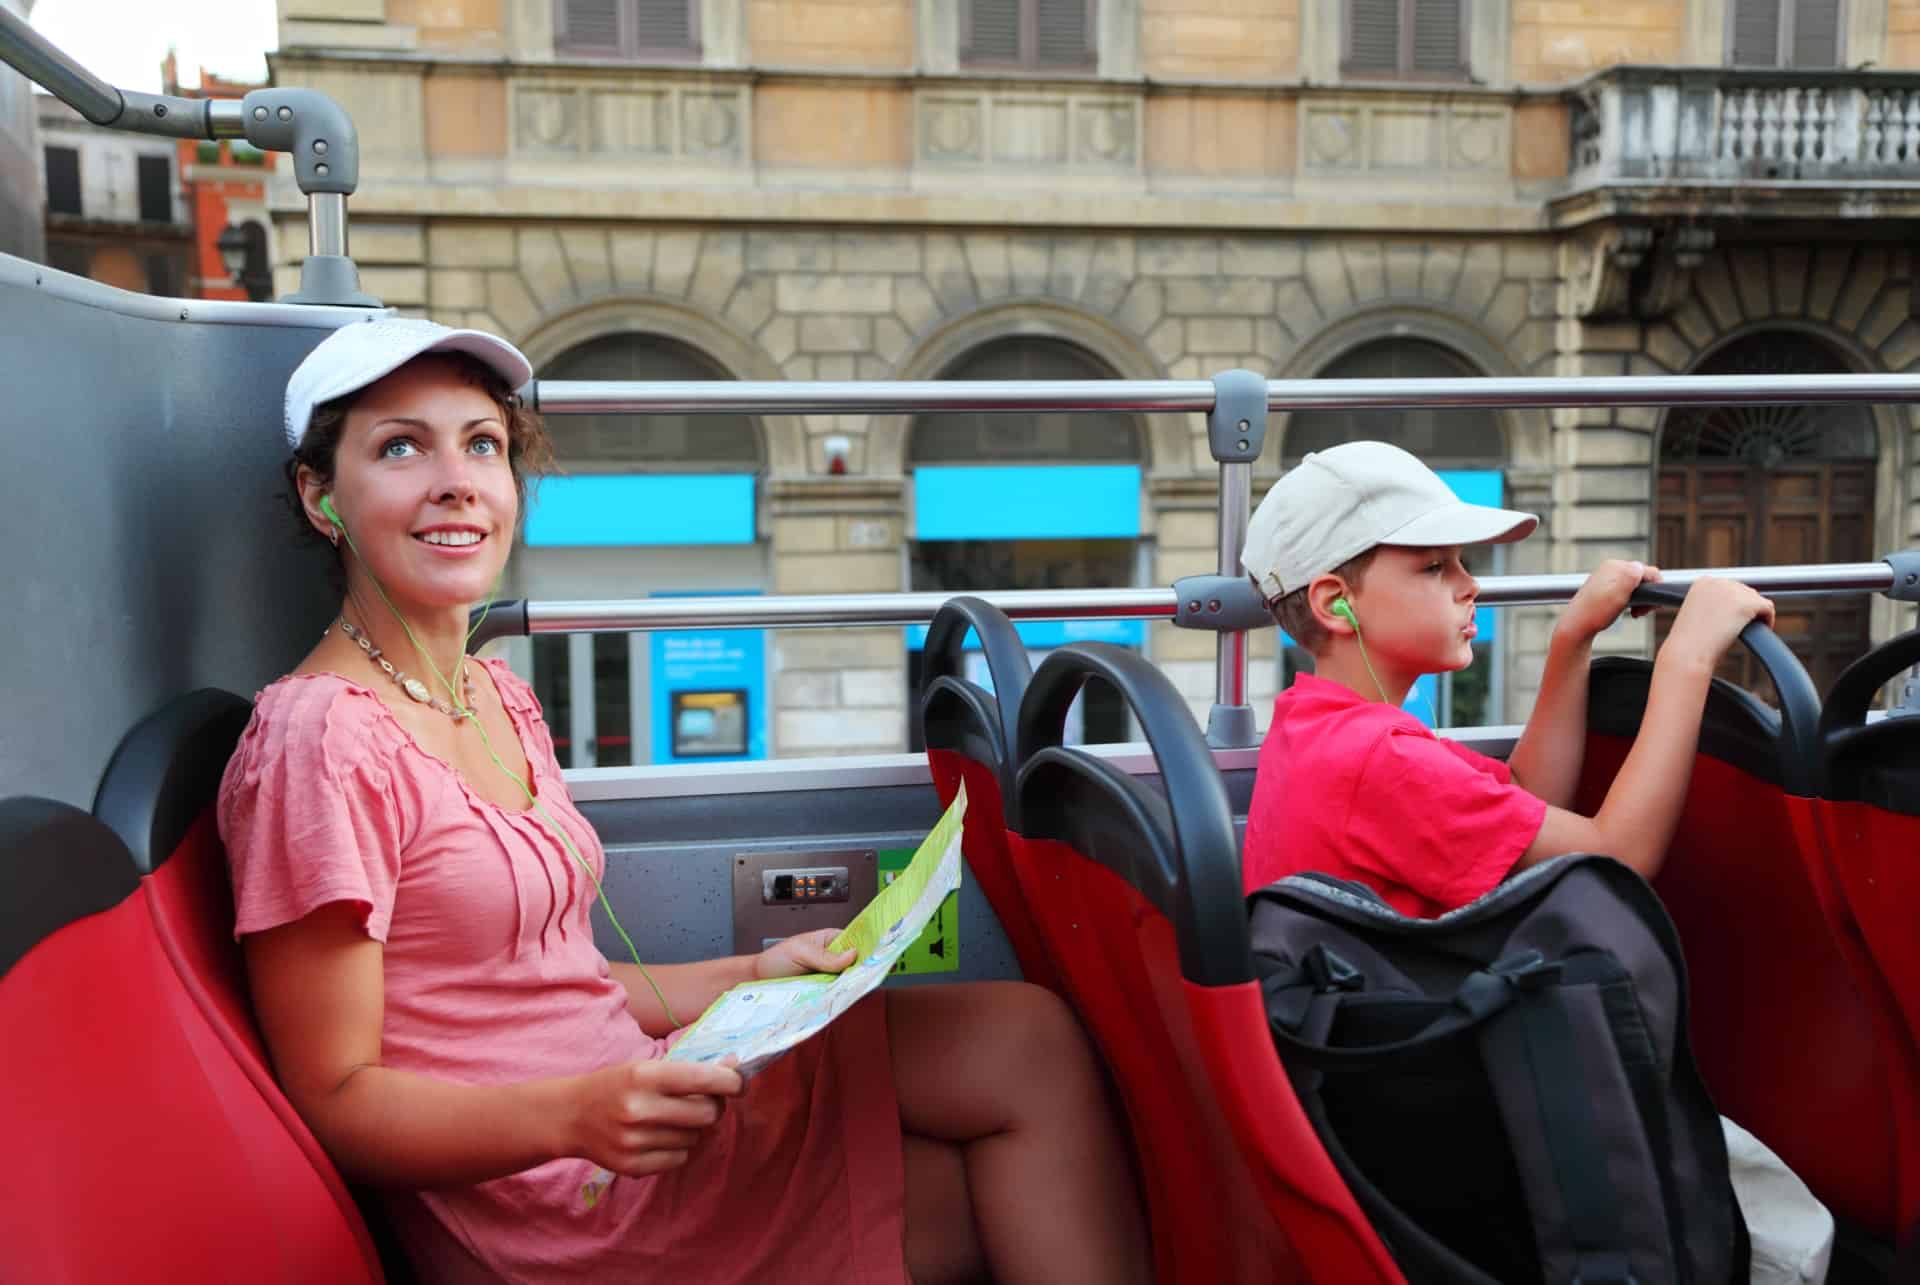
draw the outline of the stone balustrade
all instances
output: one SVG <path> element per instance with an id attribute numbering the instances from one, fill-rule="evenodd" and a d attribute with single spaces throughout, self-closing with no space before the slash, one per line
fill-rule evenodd
<path id="1" fill-rule="evenodd" d="M 1632 180 L 1678 183 L 1891 181 L 1920 184 L 1920 74 L 1905 72 L 1619 67 L 1589 79 L 1570 92 L 1570 179 L 1575 188 Z"/>

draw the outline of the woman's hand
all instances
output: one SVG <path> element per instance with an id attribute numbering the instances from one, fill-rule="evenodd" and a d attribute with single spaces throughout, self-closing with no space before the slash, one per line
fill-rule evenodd
<path id="1" fill-rule="evenodd" d="M 685 1164 L 691 1151 L 720 1118 L 726 1099 L 741 1094 L 745 1081 L 732 1066 L 658 1060 L 626 1062 L 578 1077 L 572 1083 L 571 1108 L 563 1154 L 584 1157 L 615 1173 L 635 1177 L 660 1173 Z"/>
<path id="2" fill-rule="evenodd" d="M 1584 645 L 1613 623 L 1627 607 L 1632 593 L 1643 583 L 1656 583 L 1662 578 L 1659 568 L 1636 561 L 1609 560 L 1600 564 L 1589 576 L 1562 613 L 1557 629 L 1571 642 Z M 1635 615 L 1643 615 L 1647 608 L 1633 608 Z"/>
<path id="3" fill-rule="evenodd" d="M 827 928 L 787 937 L 754 957 L 754 976 L 760 980 L 770 980 L 813 973 L 839 973 L 853 963 L 857 956 L 855 951 L 830 952 L 828 945 L 840 930 Z"/>

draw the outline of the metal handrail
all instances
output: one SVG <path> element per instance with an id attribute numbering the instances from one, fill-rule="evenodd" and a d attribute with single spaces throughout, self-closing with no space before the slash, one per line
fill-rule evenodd
<path id="1" fill-rule="evenodd" d="M 692 597 L 590 601 L 555 600 L 503 604 L 491 611 L 477 638 L 559 633 L 597 633 L 691 629 L 858 627 L 904 626 L 927 623 L 951 594 L 940 591 L 872 594 Z M 1178 602 L 1172 588 L 1012 591 L 975 593 L 1017 621 L 1172 619 Z M 1682 588 L 1707 575 L 1739 580 L 1771 596 L 1885 592 L 1895 588 L 1896 570 L 1889 562 L 1667 570 L 1663 581 Z M 1585 581 L 1584 574 L 1489 576 L 1480 581 L 1479 603 L 1486 606 L 1544 605 L 1567 602 Z"/>
<path id="2" fill-rule="evenodd" d="M 756 382 L 748 381 L 534 381 L 520 390 L 527 403 L 545 414 L 664 413 L 863 413 L 1077 411 L 1210 412 L 1215 405 L 1215 384 L 1205 380 Z M 1523 408 L 1920 402 L 1920 374 L 1843 375 L 1499 377 L 1414 379 L 1268 380 L 1269 409 Z"/>

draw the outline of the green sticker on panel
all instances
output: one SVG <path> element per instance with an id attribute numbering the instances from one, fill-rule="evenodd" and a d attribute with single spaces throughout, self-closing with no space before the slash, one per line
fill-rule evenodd
<path id="1" fill-rule="evenodd" d="M 959 940 L 958 892 L 947 897 L 918 939 L 908 947 L 891 971 L 891 975 L 955 972 L 959 970 Z M 887 887 L 907 866 L 916 851 L 911 848 L 877 849 L 877 874 L 880 887 Z"/>

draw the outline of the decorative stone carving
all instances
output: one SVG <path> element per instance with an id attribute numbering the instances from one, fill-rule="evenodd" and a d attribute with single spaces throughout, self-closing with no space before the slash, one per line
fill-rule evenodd
<path id="1" fill-rule="evenodd" d="M 1666 314 L 1684 298 L 1692 275 L 1714 243 L 1712 231 L 1701 227 L 1671 227 L 1661 231 L 1646 225 L 1629 224 L 1606 227 L 1563 245 L 1563 275 L 1567 285 L 1569 310 L 1586 321 L 1622 317 L 1653 318 Z"/>
<path id="2" fill-rule="evenodd" d="M 683 153 L 690 155 L 730 155 L 736 152 L 739 134 L 739 95 L 728 92 L 687 92 L 680 95 Z"/>
<path id="3" fill-rule="evenodd" d="M 1309 109 L 1307 130 L 1310 165 L 1323 168 L 1348 168 L 1354 166 L 1356 120 L 1349 112 Z"/>
<path id="4" fill-rule="evenodd" d="M 575 118 L 579 95 L 569 92 L 545 90 L 528 90 L 517 95 L 515 146 L 528 151 L 576 151 L 578 145 L 573 139 L 577 126 Z"/>
<path id="5" fill-rule="evenodd" d="M 1671 229 L 1662 235 L 1651 269 L 1635 303 L 1637 313 L 1644 317 L 1663 316 L 1679 305 L 1688 292 L 1693 272 L 1700 266 L 1715 243 L 1715 234 L 1709 227 L 1685 226 Z"/>
<path id="6" fill-rule="evenodd" d="M 923 159 L 941 163 L 978 162 L 983 159 L 981 122 L 984 112 L 984 100 L 978 96 L 952 97 L 930 95 L 923 98 L 921 104 L 921 154 Z"/>
<path id="7" fill-rule="evenodd" d="M 1302 150 L 1306 170 L 1324 174 L 1423 173 L 1431 171 L 1503 177 L 1507 173 L 1511 115 L 1508 106 L 1483 102 L 1457 102 L 1443 95 L 1427 99 L 1413 93 L 1388 96 L 1333 95 L 1305 101 L 1301 114 Z"/>
<path id="8" fill-rule="evenodd" d="M 637 92 L 620 91 L 590 93 L 592 130 L 589 147 L 593 152 L 672 154 L 674 135 L 670 95 L 663 91 Z"/>
<path id="9" fill-rule="evenodd" d="M 925 92 L 918 97 L 917 164 L 929 168 L 982 167 L 1010 172 L 1135 173 L 1139 169 L 1141 115 L 1137 98 L 1038 88 L 968 92 Z"/>
<path id="10" fill-rule="evenodd" d="M 514 153 L 543 159 L 612 156 L 626 162 L 697 160 L 705 164 L 738 165 L 746 160 L 747 87 L 688 83 L 666 79 L 609 89 L 601 78 L 583 78 L 574 83 L 548 72 L 536 80 L 511 85 Z"/>

